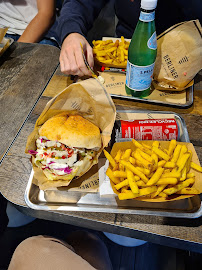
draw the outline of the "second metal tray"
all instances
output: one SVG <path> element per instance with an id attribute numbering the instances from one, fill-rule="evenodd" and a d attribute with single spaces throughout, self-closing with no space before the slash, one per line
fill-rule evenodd
<path id="1" fill-rule="evenodd" d="M 197 195 L 186 199 L 176 201 L 152 203 L 132 200 L 130 201 L 119 201 L 116 196 L 112 197 L 100 197 L 99 191 L 91 192 L 88 193 L 84 191 L 69 191 L 65 188 L 61 188 L 54 190 L 41 191 L 39 187 L 33 184 L 33 172 L 32 170 L 25 193 L 25 201 L 30 208 L 49 211 L 53 210 L 56 211 L 72 211 L 95 212 L 117 213 L 128 214 L 149 215 L 180 218 L 197 218 L 202 216 L 202 205 L 200 196 Z M 118 111 L 118 113 L 139 113 L 147 113 L 149 117 L 154 117 L 158 114 L 165 114 L 169 116 L 173 114 L 178 124 L 179 132 L 180 134 L 177 140 L 184 142 L 189 142 L 189 138 L 185 122 L 181 116 L 172 112 L 162 112 L 140 111 Z"/>
<path id="2" fill-rule="evenodd" d="M 117 98 L 127 100 L 136 101 L 145 103 L 152 104 L 175 107 L 182 108 L 187 108 L 193 105 L 193 94 L 194 86 L 192 85 L 186 89 L 186 102 L 183 104 L 182 104 L 175 102 L 163 101 L 144 98 L 141 98 L 124 95 L 110 94 L 113 98 Z M 102 40 L 111 40 L 115 41 L 119 38 L 107 37 L 103 37 Z M 116 66 L 116 67 L 118 70 L 122 70 L 121 68 Z M 125 39 L 125 40 L 130 42 L 130 39 Z M 121 72 L 124 73 L 126 72 Z"/>
<path id="3" fill-rule="evenodd" d="M 186 103 L 182 104 L 175 102 L 176 103 L 163 101 L 158 100 L 154 100 L 145 98 L 141 98 L 129 96 L 125 96 L 121 95 L 110 94 L 112 98 L 117 98 L 127 100 L 136 101 L 144 103 L 152 104 L 175 107 L 182 108 L 189 108 L 193 103 L 193 92 L 194 86 L 192 85 L 186 89 Z"/>

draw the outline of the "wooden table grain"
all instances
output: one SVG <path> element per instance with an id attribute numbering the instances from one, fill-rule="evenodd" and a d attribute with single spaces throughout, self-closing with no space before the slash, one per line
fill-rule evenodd
<path id="1" fill-rule="evenodd" d="M 37 100 L 38 100 L 58 65 L 59 49 L 55 47 L 46 45 L 18 43 L 14 42 L 11 46 L 0 59 L 0 128 L 0 137 L 1 141 L 0 148 L 0 162 L 7 152 L 10 145 L 11 145 L 26 119 L 33 108 Z"/>
<path id="2" fill-rule="evenodd" d="M 15 204 L 18 209 L 24 213 L 39 218 L 61 222 L 83 227 L 114 233 L 149 241 L 160 244 L 198 252 L 202 252 L 202 217 L 195 219 L 180 219 L 155 216 L 149 216 L 105 213 L 75 212 L 53 211 L 48 211 L 34 210 L 27 207 L 24 198 L 24 194 L 32 167 L 28 157 L 24 152 L 27 137 L 31 132 L 37 119 L 48 101 L 72 82 L 71 78 L 62 74 L 58 68 L 55 74 L 46 88 L 30 116 L 27 120 L 4 160 L 0 168 L 0 190 L 5 197 L 10 201 Z M 202 100 L 201 74 L 197 75 L 194 96 L 194 103 L 192 107 L 188 109 L 181 109 L 151 105 L 130 101 L 130 102 L 114 99 L 114 101 L 118 109 L 133 109 L 137 110 L 141 109 L 173 111 L 180 114 L 185 120 L 191 141 L 194 145 L 200 160 L 202 163 Z"/>

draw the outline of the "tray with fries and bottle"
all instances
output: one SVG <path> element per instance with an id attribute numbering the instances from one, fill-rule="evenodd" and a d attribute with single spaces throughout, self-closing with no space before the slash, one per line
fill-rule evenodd
<path id="1" fill-rule="evenodd" d="M 160 112 L 140 111 L 117 111 L 116 120 L 149 119 L 172 119 L 176 120 L 178 132 L 175 143 L 170 145 L 170 141 L 161 141 L 157 146 L 153 145 L 154 141 L 138 141 L 136 146 L 132 141 L 122 143 L 120 148 L 119 143 L 111 144 L 106 150 L 109 155 L 117 160 L 116 165 L 122 164 L 127 169 L 122 171 L 122 175 L 117 175 L 121 171 L 110 164 L 104 155 L 100 155 L 98 164 L 93 167 L 94 175 L 85 174 L 82 180 L 83 181 L 79 188 L 74 185 L 69 188 L 63 187 L 50 190 L 41 190 L 32 182 L 33 176 L 33 170 L 30 176 L 25 194 L 25 200 L 28 206 L 34 209 L 43 210 L 51 210 L 72 211 L 95 212 L 116 213 L 160 216 L 171 217 L 196 218 L 202 215 L 202 207 L 199 192 L 201 192 L 201 187 L 199 183 L 202 174 L 197 171 L 193 168 L 193 164 L 191 170 L 187 172 L 188 176 L 184 180 L 180 180 L 183 175 L 176 175 L 174 161 L 168 158 L 168 151 L 172 152 L 172 158 L 176 158 L 175 148 L 179 145 L 187 150 L 184 153 L 183 159 L 179 161 L 181 171 L 185 171 L 183 165 L 188 160 L 186 155 L 189 150 L 193 154 L 192 159 L 193 163 L 199 165 L 199 161 L 192 144 L 190 144 L 186 125 L 182 117 L 175 113 L 171 112 Z M 131 171 L 137 170 L 140 165 L 127 166 L 128 159 L 141 158 L 143 154 L 144 160 L 146 168 L 139 171 L 138 170 L 139 182 L 137 187 L 143 192 L 142 197 L 138 195 L 131 195 L 131 190 L 129 182 Z M 152 159 L 150 151 L 154 146 L 158 159 L 158 163 L 150 162 L 144 158 Z M 110 181 L 107 175 L 111 176 L 107 170 L 109 166 L 111 172 L 116 171 L 116 177 L 117 183 Z M 123 159 L 118 159 L 117 154 L 120 149 L 122 151 Z M 162 191 L 175 186 L 175 192 L 168 190 L 168 194 Z M 139 149 L 138 151 L 138 158 L 131 154 L 135 149 Z M 152 181 L 151 185 L 144 187 L 148 178 Z M 182 189 L 187 190 L 187 195 L 179 194 Z M 165 174 L 169 174 L 168 170 L 173 171 L 171 176 Z M 148 174 L 151 168 L 153 176 Z M 196 193 L 190 195 L 189 190 Z M 178 187 L 182 182 L 183 188 Z M 130 151 L 130 157 L 126 157 Z M 126 178 L 129 171 L 129 179 Z M 132 178 L 132 186 L 132 190 L 134 187 Z M 159 187 L 165 187 L 160 191 Z M 165 156 L 161 157 L 163 151 Z M 152 195 L 152 197 L 147 197 L 146 195 Z M 140 145 L 144 145 L 142 150 Z M 163 173 L 167 177 L 162 177 Z M 133 151 L 126 150 L 131 148 Z M 158 190 L 159 194 L 155 195 Z M 168 165 L 172 167 L 167 168 Z M 125 179 L 127 183 L 124 183 Z"/>
<path id="2" fill-rule="evenodd" d="M 130 43 L 130 39 L 126 39 L 123 37 L 119 38 L 103 37 L 102 40 L 97 40 L 93 41 L 93 49 L 95 62 L 100 76 L 104 77 L 104 85 L 108 92 L 113 98 L 117 98 L 126 100 L 135 101 L 154 104 L 171 106 L 173 107 L 186 108 L 190 107 L 193 103 L 193 88 L 194 90 L 193 82 L 188 85 L 185 89 L 180 91 L 173 89 L 164 91 L 156 88 L 156 84 L 152 80 L 151 90 L 152 90 L 149 96 L 143 98 L 137 97 L 132 96 L 127 94 L 125 88 L 126 75 L 126 71 L 128 52 L 128 48 Z"/>

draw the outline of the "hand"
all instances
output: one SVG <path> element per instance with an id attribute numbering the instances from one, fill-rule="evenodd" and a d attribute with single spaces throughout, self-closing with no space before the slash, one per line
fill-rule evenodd
<path id="1" fill-rule="evenodd" d="M 93 68 L 94 65 L 93 52 L 91 47 L 87 41 L 81 34 L 77 33 L 71 33 L 64 39 L 61 50 L 60 57 L 60 63 L 61 71 L 66 74 L 77 75 L 81 77 L 85 75 L 91 76 L 91 73 L 87 68 L 84 62 L 80 43 L 83 45 L 83 49 L 90 67 Z"/>

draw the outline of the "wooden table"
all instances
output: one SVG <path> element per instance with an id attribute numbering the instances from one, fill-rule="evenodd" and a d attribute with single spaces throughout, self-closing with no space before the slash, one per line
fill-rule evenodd
<path id="1" fill-rule="evenodd" d="M 149 241 L 160 244 L 198 252 L 202 252 L 202 217 L 193 220 L 185 219 L 180 219 L 152 216 L 103 213 L 51 211 L 34 210 L 27 207 L 24 200 L 24 194 L 32 167 L 28 157 L 24 152 L 27 137 L 33 129 L 36 120 L 41 113 L 48 100 L 67 86 L 72 82 L 69 76 L 62 75 L 58 69 L 41 97 L 28 118 L 27 117 L 31 109 L 21 114 L 23 126 L 15 141 L 9 151 L 0 168 L 0 190 L 7 199 L 16 205 L 19 210 L 26 214 L 43 219 L 52 220 L 75 225 L 132 237 Z M 202 162 L 202 120 L 201 116 L 202 112 L 201 100 L 202 96 L 201 74 L 199 74 L 196 79 L 194 105 L 190 108 L 185 110 L 167 107 L 164 107 L 134 102 L 130 102 L 116 99 L 114 101 L 118 109 L 139 109 L 160 110 L 173 111 L 178 113 L 185 119 L 191 141 L 195 146 L 199 158 Z M 43 91 L 43 87 L 41 87 L 38 94 L 34 96 L 32 91 L 32 107 L 40 95 Z M 26 88 L 22 88 L 25 98 L 27 97 Z M 27 119 L 25 123 L 23 122 L 26 117 Z M 56 51 L 57 57 L 60 55 Z M 40 65 L 38 66 L 41 71 Z"/>
<path id="2" fill-rule="evenodd" d="M 0 164 L 13 142 L 20 131 L 24 123 L 34 107 L 35 104 L 42 94 L 46 86 L 58 65 L 58 57 L 59 49 L 52 46 L 46 46 L 37 44 L 13 43 L 9 49 L 0 58 L 0 116 L 0 136 L 1 140 L 0 149 Z"/>

